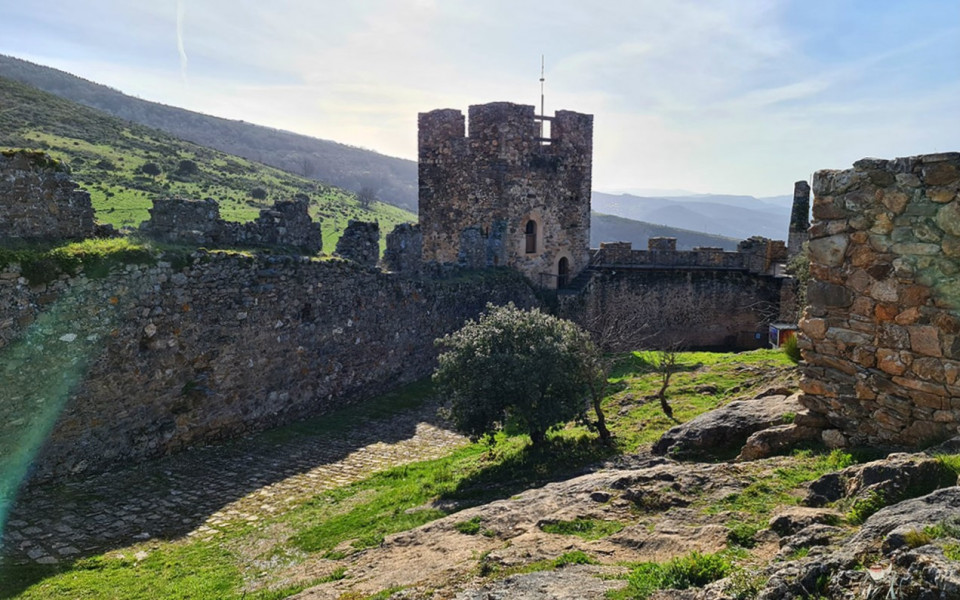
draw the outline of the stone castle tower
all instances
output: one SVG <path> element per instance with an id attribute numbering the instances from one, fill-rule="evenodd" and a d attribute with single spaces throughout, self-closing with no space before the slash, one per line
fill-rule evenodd
<path id="1" fill-rule="evenodd" d="M 419 208 L 424 260 L 478 267 L 504 265 L 518 269 L 534 283 L 549 288 L 563 286 L 588 265 L 589 245 L 593 115 L 558 110 L 554 117 L 536 116 L 534 106 L 500 102 L 469 107 L 469 133 L 465 129 L 465 118 L 460 110 L 442 109 L 419 114 Z"/>

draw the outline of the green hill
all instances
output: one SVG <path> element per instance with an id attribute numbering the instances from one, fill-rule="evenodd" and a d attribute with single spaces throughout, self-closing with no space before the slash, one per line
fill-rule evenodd
<path id="1" fill-rule="evenodd" d="M 181 139 L 278 168 L 356 192 L 365 188 L 374 190 L 380 200 L 407 210 L 417 211 L 417 163 L 413 161 L 388 156 L 369 150 L 249 123 L 212 116 L 133 97 L 111 88 L 62 71 L 0 54 L 0 76 L 14 80 L 128 121 L 155 128 Z"/>
<path id="2" fill-rule="evenodd" d="M 374 201 L 365 209 L 353 193 L 322 183 L 176 138 L 160 131 L 125 121 L 0 76 L 0 147 L 41 149 L 69 164 L 74 179 L 90 193 L 99 221 L 121 227 L 135 227 L 149 216 L 147 210 L 155 196 L 177 196 L 191 198 L 212 197 L 219 202 L 223 219 L 245 221 L 255 219 L 260 208 L 280 199 L 289 199 L 299 193 L 311 198 L 311 214 L 323 224 L 324 252 L 331 252 L 349 219 L 378 220 L 383 233 L 389 232 L 397 223 L 415 221 L 416 215 L 393 206 Z M 148 174 L 152 169 L 147 164 L 158 166 L 159 174 Z"/>

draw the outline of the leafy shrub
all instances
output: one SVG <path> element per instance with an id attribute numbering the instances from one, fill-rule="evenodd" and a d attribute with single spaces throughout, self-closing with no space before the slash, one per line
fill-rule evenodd
<path id="1" fill-rule="evenodd" d="M 543 313 L 538 310 L 525 311 L 510 304 L 500 307 L 489 304 L 477 321 L 469 321 L 458 331 L 435 341 L 446 350 L 438 358 L 439 365 L 433 376 L 439 392 L 451 399 L 450 414 L 457 428 L 475 437 L 496 432 L 509 423 L 529 434 L 534 446 L 542 446 L 550 429 L 584 415 L 591 389 L 603 375 L 596 367 L 599 363 L 598 352 L 587 334 L 573 323 Z"/>
<path id="2" fill-rule="evenodd" d="M 753 548 L 756 544 L 754 537 L 760 529 L 759 525 L 755 523 L 734 522 L 728 525 L 729 528 L 727 536 L 728 542 L 745 548 Z"/>
<path id="3" fill-rule="evenodd" d="M 267 193 L 265 189 L 258 187 L 251 189 L 250 195 L 254 199 L 259 200 L 263 200 L 267 198 Z"/>

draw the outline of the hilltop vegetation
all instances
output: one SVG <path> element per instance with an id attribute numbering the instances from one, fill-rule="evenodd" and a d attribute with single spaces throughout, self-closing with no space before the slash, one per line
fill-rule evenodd
<path id="1" fill-rule="evenodd" d="M 365 208 L 354 195 L 338 188 L 175 138 L 162 132 L 124 121 L 10 80 L 0 79 L 0 146 L 20 147 L 44 150 L 70 165 L 73 179 L 90 192 L 99 221 L 121 227 L 135 227 L 149 216 L 147 211 L 155 196 L 212 197 L 220 203 L 222 217 L 229 220 L 248 221 L 256 218 L 259 209 L 279 199 L 290 199 L 299 193 L 311 198 L 311 214 L 322 223 L 325 252 L 331 252 L 349 219 L 378 220 L 383 233 L 388 232 L 398 223 L 416 220 L 415 214 L 375 201 Z"/>
<path id="2" fill-rule="evenodd" d="M 417 162 L 383 155 L 372 151 L 338 143 L 243 122 L 225 119 L 131 97 L 109 87 L 83 79 L 62 71 L 6 56 L 0 55 L 0 76 L 25 83 L 68 100 L 92 107 L 119 118 L 158 129 L 179 138 L 268 165 L 356 192 L 366 187 L 375 190 L 380 200 L 412 212 L 417 211 Z"/>

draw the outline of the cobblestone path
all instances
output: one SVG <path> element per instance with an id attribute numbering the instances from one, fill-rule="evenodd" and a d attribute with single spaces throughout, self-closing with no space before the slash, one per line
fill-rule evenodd
<path id="1" fill-rule="evenodd" d="M 292 506 L 317 493 L 358 480 L 375 471 L 410 462 L 441 457 L 467 441 L 463 437 L 444 428 L 436 419 L 436 405 L 430 404 L 389 418 L 366 421 L 350 430 L 333 433 L 303 433 L 304 427 L 263 433 L 223 445 L 196 449 L 101 475 L 74 479 L 54 485 L 35 486 L 21 491 L 4 531 L 0 560 L 8 564 L 32 562 L 50 564 L 99 553 L 144 539 L 188 536 L 215 536 L 223 523 L 240 520 L 254 521 Z"/>

